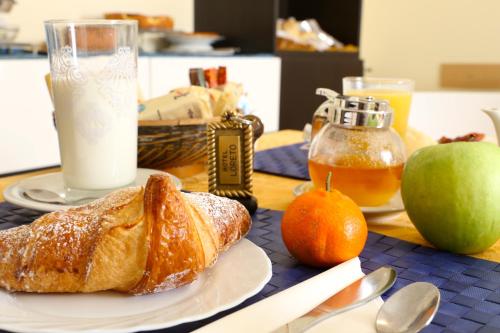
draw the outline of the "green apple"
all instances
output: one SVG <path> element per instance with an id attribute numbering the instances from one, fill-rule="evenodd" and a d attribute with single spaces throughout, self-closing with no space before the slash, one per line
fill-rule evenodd
<path id="1" fill-rule="evenodd" d="M 459 142 L 431 146 L 423 148 L 415 152 L 408 160 L 403 173 L 401 191 L 404 204 L 408 214 L 412 222 L 425 239 L 438 248 L 457 253 L 469 254 L 483 251 L 495 243 L 500 237 L 500 148 L 494 144 L 479 142 Z"/>

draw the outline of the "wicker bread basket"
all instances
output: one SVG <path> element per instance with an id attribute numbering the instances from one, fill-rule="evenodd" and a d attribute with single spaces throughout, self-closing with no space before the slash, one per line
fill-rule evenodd
<path id="1" fill-rule="evenodd" d="M 138 167 L 149 168 L 163 170 L 186 166 L 206 160 L 207 154 L 207 138 L 206 133 L 208 123 L 215 121 L 220 121 L 219 117 L 207 119 L 160 120 L 145 121 L 145 120 L 139 121 L 138 138 Z"/>

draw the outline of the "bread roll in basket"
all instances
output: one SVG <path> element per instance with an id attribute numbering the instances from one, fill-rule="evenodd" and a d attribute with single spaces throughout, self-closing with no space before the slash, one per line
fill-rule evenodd
<path id="1" fill-rule="evenodd" d="M 205 166 L 207 155 L 207 124 L 220 121 L 220 117 L 225 110 L 237 108 L 238 101 L 244 90 L 240 84 L 226 83 L 223 88 L 215 89 L 196 86 L 192 86 L 174 89 L 166 95 L 151 99 L 143 103 L 144 110 L 139 114 L 138 167 L 166 170 L 177 175 L 181 175 L 186 166 L 191 166 L 195 164 Z"/>

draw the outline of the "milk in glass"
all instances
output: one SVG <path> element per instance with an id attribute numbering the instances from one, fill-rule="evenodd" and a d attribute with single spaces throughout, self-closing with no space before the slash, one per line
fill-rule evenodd
<path id="1" fill-rule="evenodd" d="M 52 84 L 53 88 L 57 130 L 59 138 L 60 154 L 65 184 L 68 188 L 91 190 L 111 189 L 132 183 L 136 178 L 137 155 L 137 84 L 135 78 L 117 75 L 108 75 L 104 72 L 89 72 L 56 77 Z"/>

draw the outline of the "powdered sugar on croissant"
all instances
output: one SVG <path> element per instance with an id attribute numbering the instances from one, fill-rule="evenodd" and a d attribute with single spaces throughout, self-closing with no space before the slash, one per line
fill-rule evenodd
<path id="1" fill-rule="evenodd" d="M 235 201 L 205 193 L 183 194 L 177 190 L 168 177 L 161 175 L 150 176 L 145 189 L 139 187 L 120 190 L 90 204 L 65 211 L 45 214 L 31 224 L 0 232 L 0 287 L 15 291 L 42 292 L 92 292 L 102 290 L 116 290 L 136 294 L 152 293 L 177 287 L 193 281 L 201 271 L 215 262 L 220 252 L 225 250 L 246 234 L 251 226 L 250 216 L 244 207 Z"/>

